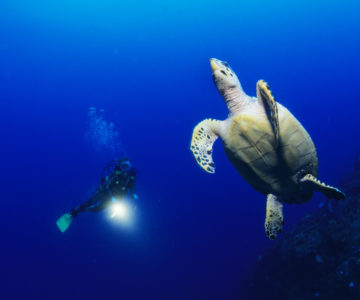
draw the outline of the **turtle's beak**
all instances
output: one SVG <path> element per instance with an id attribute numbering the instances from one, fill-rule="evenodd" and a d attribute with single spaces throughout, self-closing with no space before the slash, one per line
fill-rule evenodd
<path id="1" fill-rule="evenodd" d="M 210 64 L 212 71 L 213 72 L 214 72 L 219 69 L 221 69 L 222 66 L 221 61 L 215 58 L 211 58 L 210 60 Z"/>

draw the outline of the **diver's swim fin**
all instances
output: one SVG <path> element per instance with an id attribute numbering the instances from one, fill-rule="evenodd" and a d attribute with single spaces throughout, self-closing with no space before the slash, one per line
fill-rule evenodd
<path id="1" fill-rule="evenodd" d="M 59 218 L 56 223 L 58 227 L 61 232 L 65 232 L 67 230 L 71 223 L 73 218 L 71 214 L 70 213 L 66 213 Z"/>

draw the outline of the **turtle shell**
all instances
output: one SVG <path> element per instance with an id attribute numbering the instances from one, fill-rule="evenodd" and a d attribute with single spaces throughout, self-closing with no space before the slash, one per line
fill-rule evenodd
<path id="1" fill-rule="evenodd" d="M 315 146 L 308 133 L 296 118 L 283 106 L 278 103 L 278 108 L 279 130 L 280 138 L 278 146 L 275 145 L 275 140 L 272 127 L 265 113 L 252 110 L 245 110 L 228 120 L 228 127 L 223 137 L 223 141 L 225 152 L 231 162 L 246 181 L 255 189 L 265 195 L 271 193 L 275 195 L 281 196 L 284 202 L 298 202 L 310 200 L 313 191 L 302 191 L 301 187 L 298 183 L 299 178 L 306 174 L 311 174 L 317 177 L 318 161 Z"/>

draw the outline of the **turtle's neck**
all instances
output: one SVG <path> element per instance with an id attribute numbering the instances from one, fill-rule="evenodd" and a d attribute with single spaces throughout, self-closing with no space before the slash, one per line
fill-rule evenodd
<path id="1" fill-rule="evenodd" d="M 224 99 L 230 114 L 231 115 L 237 114 L 239 112 L 250 102 L 250 97 L 244 93 L 244 92 L 241 87 L 233 87 L 235 88 L 230 88 L 225 91 L 224 91 L 223 95 Z"/>

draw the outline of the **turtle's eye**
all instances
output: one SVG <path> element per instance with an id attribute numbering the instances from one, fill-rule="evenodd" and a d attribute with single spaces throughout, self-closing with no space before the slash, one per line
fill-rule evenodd
<path id="1" fill-rule="evenodd" d="M 220 72 L 224 74 L 226 76 L 227 76 L 226 72 L 222 70 Z"/>

